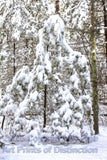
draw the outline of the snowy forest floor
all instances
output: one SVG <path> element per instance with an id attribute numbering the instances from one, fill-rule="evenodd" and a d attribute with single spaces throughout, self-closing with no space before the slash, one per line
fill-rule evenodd
<path id="1" fill-rule="evenodd" d="M 14 153 L 12 153 L 12 149 L 8 154 L 6 150 L 0 149 L 0 160 L 16 160 L 14 159 L 20 160 L 24 159 L 29 160 L 56 160 L 78 160 L 76 159 L 83 160 L 106 160 L 107 158 L 107 126 L 100 126 L 100 132 L 98 136 L 96 141 L 88 144 L 70 144 L 66 146 L 60 145 L 61 146 L 50 145 L 52 144 L 43 145 L 41 144 L 35 147 L 37 148 L 34 148 L 40 151 L 40 153 L 28 153 L 26 150 L 24 154 L 22 150 L 20 150 L 20 146 L 21 147 L 28 147 L 23 144 L 14 145 L 8 145 L 5 147 L 13 149 L 14 147 Z M 74 152 L 68 153 L 66 152 L 67 151 L 72 148 L 73 150 L 74 148 L 78 149 L 77 152 L 73 153 Z M 86 153 L 79 153 L 80 150 L 81 152 L 81 148 L 84 148 L 86 151 Z M 65 148 L 67 150 L 65 151 L 66 153 L 61 153 L 63 149 L 63 152 Z M 48 151 L 51 153 L 44 153 Z M 19 148 L 19 152 L 18 154 L 18 150 Z M 87 153 L 90 152 L 92 153 Z"/>

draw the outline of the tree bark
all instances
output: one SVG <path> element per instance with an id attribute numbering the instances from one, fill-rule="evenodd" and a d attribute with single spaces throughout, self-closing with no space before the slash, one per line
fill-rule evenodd
<path id="1" fill-rule="evenodd" d="M 94 0 L 91 0 L 91 50 L 92 54 L 91 52 L 92 56 L 92 69 L 91 67 L 92 71 L 92 91 L 93 105 L 92 103 L 93 112 L 94 126 L 95 134 L 98 134 L 99 132 L 99 118 L 98 116 L 99 112 L 98 97 L 98 93 L 97 84 L 98 86 L 97 77 L 97 72 L 96 57 L 96 45 L 95 34 L 95 30 L 94 32 L 95 27 L 94 20 L 95 20 L 94 15 L 94 11 L 95 13 L 94 8 Z"/>
<path id="2" fill-rule="evenodd" d="M 56 7 L 55 5 L 56 10 L 56 14 L 60 14 L 59 5 L 59 0 L 56 0 Z"/>
<path id="3" fill-rule="evenodd" d="M 5 116 L 3 116 L 3 118 L 1 126 L 2 130 L 3 130 L 5 118 Z"/>
<path id="4" fill-rule="evenodd" d="M 46 126 L 46 111 L 47 99 L 47 85 L 45 85 L 44 90 L 44 119 L 43 128 L 47 127 Z"/>
<path id="5" fill-rule="evenodd" d="M 13 73 L 15 76 L 16 70 L 16 65 L 15 58 L 15 54 L 16 46 L 14 42 L 13 47 L 13 57 L 14 55 L 13 60 Z"/>
<path id="6" fill-rule="evenodd" d="M 104 19 L 104 23 L 105 35 L 106 49 L 106 64 L 107 62 L 107 13 L 106 4 L 105 0 L 102 0 L 103 5 Z"/>

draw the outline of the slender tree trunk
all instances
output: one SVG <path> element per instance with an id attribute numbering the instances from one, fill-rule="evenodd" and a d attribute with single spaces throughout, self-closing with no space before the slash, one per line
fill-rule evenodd
<path id="1" fill-rule="evenodd" d="M 56 10 L 56 14 L 60 14 L 59 5 L 59 0 L 56 0 L 56 7 L 55 5 Z"/>
<path id="2" fill-rule="evenodd" d="M 104 24 L 105 32 L 105 36 L 106 50 L 106 64 L 107 62 L 107 13 L 106 4 L 105 0 L 102 0 L 103 5 L 104 17 Z"/>
<path id="3" fill-rule="evenodd" d="M 3 116 L 3 118 L 1 126 L 2 130 L 3 130 L 5 118 L 5 116 Z"/>
<path id="4" fill-rule="evenodd" d="M 96 57 L 96 46 L 94 27 L 95 28 L 94 24 L 95 26 L 94 22 L 95 18 L 94 17 L 94 0 L 91 0 L 91 50 L 92 54 L 91 52 L 92 56 L 92 69 L 91 67 L 92 71 L 92 89 L 93 93 L 92 91 L 93 102 L 92 106 L 93 110 L 93 112 L 94 126 L 95 134 L 98 134 L 99 132 L 99 121 L 98 116 L 99 112 L 98 99 L 98 93 L 97 84 L 98 86 L 97 77 L 97 72 Z"/>
<path id="5" fill-rule="evenodd" d="M 15 62 L 16 64 L 15 60 L 15 56 L 16 46 L 14 42 L 13 47 L 13 57 L 14 55 L 13 60 L 13 72 L 14 76 L 16 72 L 16 66 Z"/>
<path id="6" fill-rule="evenodd" d="M 44 119 L 43 128 L 47 127 L 46 126 L 46 111 L 47 99 L 47 85 L 45 85 L 44 90 Z"/>

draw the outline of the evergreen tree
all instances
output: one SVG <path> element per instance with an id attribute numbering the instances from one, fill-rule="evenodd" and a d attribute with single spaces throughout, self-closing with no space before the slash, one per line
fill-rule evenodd
<path id="1" fill-rule="evenodd" d="M 45 22 L 44 27 L 40 30 L 39 35 L 39 43 L 37 47 L 36 53 L 36 57 L 32 71 L 30 72 L 28 66 L 24 67 L 16 73 L 12 83 L 8 88 L 7 93 L 1 101 L 0 105 L 3 109 L 2 114 L 8 116 L 12 113 L 12 118 L 9 122 L 11 127 L 10 131 L 15 134 L 22 132 L 28 133 L 32 130 L 50 132 L 53 136 L 58 135 L 69 137 L 70 135 L 77 136 L 80 140 L 83 135 L 89 136 L 93 134 L 91 112 L 91 91 L 90 74 L 89 69 L 87 63 L 87 59 L 81 53 L 73 51 L 70 47 L 66 42 L 64 34 L 64 23 L 59 15 L 53 15 Z M 35 111 L 35 116 L 32 115 Z"/>

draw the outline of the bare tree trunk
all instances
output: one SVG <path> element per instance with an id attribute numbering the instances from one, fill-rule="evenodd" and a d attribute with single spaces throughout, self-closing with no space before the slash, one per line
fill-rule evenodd
<path id="1" fill-rule="evenodd" d="M 5 116 L 3 116 L 3 118 L 1 126 L 2 130 L 3 130 L 5 118 Z"/>
<path id="2" fill-rule="evenodd" d="M 106 50 L 106 64 L 107 62 L 107 13 L 106 4 L 105 0 L 102 0 L 103 5 L 104 17 L 104 24 L 105 32 L 105 36 Z"/>
<path id="3" fill-rule="evenodd" d="M 14 55 L 13 60 L 13 73 L 15 76 L 16 70 L 16 63 L 15 56 L 16 46 L 14 42 L 13 47 L 13 57 Z"/>
<path id="4" fill-rule="evenodd" d="M 91 0 L 91 50 L 92 54 L 91 52 L 92 56 L 92 69 L 91 67 L 92 71 L 92 88 L 93 94 L 92 92 L 93 104 L 92 103 L 93 112 L 94 126 L 95 134 L 98 134 L 99 132 L 99 118 L 98 116 L 99 112 L 98 97 L 98 93 L 97 84 L 98 86 L 97 77 L 97 72 L 96 57 L 96 48 L 95 33 L 95 29 L 94 31 L 95 27 L 94 20 L 95 20 L 94 13 L 94 0 Z"/>
<path id="5" fill-rule="evenodd" d="M 44 92 L 44 119 L 43 128 L 47 127 L 46 126 L 46 111 L 47 99 L 47 85 L 45 85 Z"/>
<path id="6" fill-rule="evenodd" d="M 60 14 L 59 7 L 59 0 L 56 0 L 56 7 L 55 5 L 56 10 L 56 14 Z"/>

